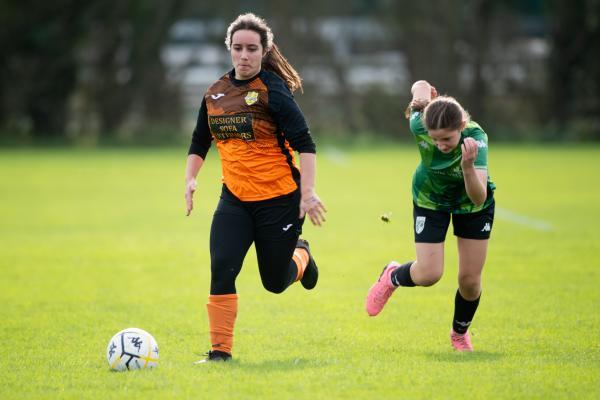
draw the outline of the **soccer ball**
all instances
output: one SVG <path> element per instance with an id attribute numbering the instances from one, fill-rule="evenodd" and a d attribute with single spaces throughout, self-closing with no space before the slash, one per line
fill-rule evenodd
<path id="1" fill-rule="evenodd" d="M 114 335 L 107 345 L 107 359 L 111 369 L 119 371 L 137 369 L 149 369 L 158 366 L 159 356 L 159 352 L 157 343 L 153 337 L 147 332 L 138 328 L 129 328 L 121 331 Z"/>

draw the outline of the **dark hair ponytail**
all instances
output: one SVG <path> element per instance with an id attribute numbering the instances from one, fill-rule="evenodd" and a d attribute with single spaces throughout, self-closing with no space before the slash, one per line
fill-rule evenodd
<path id="1" fill-rule="evenodd" d="M 288 61 L 279 50 L 278 46 L 274 42 L 271 48 L 263 58 L 262 65 L 265 70 L 269 70 L 280 76 L 286 83 L 286 84 L 292 93 L 299 89 L 302 93 L 302 84 L 300 75 Z"/>

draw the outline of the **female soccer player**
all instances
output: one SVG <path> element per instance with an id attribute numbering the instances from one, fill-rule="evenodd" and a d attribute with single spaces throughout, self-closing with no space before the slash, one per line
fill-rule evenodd
<path id="1" fill-rule="evenodd" d="M 490 179 L 487 168 L 487 135 L 454 98 L 446 96 L 438 96 L 435 88 L 425 81 L 416 81 L 411 90 L 413 98 L 407 110 L 407 116 L 421 156 L 421 161 L 413 177 L 412 191 L 416 260 L 402 264 L 392 261 L 384 269 L 378 280 L 369 290 L 366 301 L 366 311 L 372 317 L 380 313 L 387 301 L 397 287 L 432 286 L 442 277 L 444 262 L 444 243 L 450 219 L 457 239 L 459 258 L 458 287 L 455 297 L 455 307 L 450 337 L 452 346 L 458 351 L 473 351 L 473 346 L 468 331 L 479 303 L 481 292 L 481 275 L 485 260 L 494 216 L 494 184 Z"/>
<path id="2" fill-rule="evenodd" d="M 203 361 L 228 361 L 231 357 L 238 298 L 236 291 L 235 281 L 250 245 L 254 242 L 263 286 L 270 292 L 280 293 L 297 280 L 307 289 L 315 288 L 318 277 L 318 270 L 307 241 L 299 238 L 306 213 L 313 224 L 320 226 L 324 219 L 325 208 L 315 191 L 315 146 L 304 117 L 291 93 L 302 88 L 300 76 L 279 51 L 273 40 L 273 33 L 264 20 L 250 13 L 240 16 L 228 26 L 225 43 L 230 52 L 233 68 L 209 87 L 203 99 L 187 157 L 185 194 L 188 216 L 193 208 L 193 196 L 197 186 L 196 178 L 213 140 L 221 157 L 223 184 L 220 200 L 213 217 L 210 235 L 211 284 L 207 307 L 212 348 Z M 299 152 L 299 170 L 295 163 L 293 150 Z"/>

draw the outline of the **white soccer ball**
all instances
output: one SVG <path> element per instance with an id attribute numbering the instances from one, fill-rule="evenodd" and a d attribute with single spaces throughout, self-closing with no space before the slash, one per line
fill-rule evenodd
<path id="1" fill-rule="evenodd" d="M 158 366 L 159 356 L 159 352 L 157 343 L 151 334 L 141 329 L 137 328 L 129 328 L 121 331 L 114 335 L 107 345 L 107 359 L 111 369 L 119 371 L 137 369 L 149 369 Z"/>

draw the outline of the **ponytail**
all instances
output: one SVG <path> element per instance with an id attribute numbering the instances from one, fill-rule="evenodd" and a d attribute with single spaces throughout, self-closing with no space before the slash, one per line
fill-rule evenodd
<path id="1" fill-rule="evenodd" d="M 264 57 L 262 63 L 262 67 L 266 70 L 272 71 L 282 78 L 292 93 L 299 89 L 303 92 L 302 84 L 300 75 L 279 50 L 278 46 L 274 42 Z"/>

